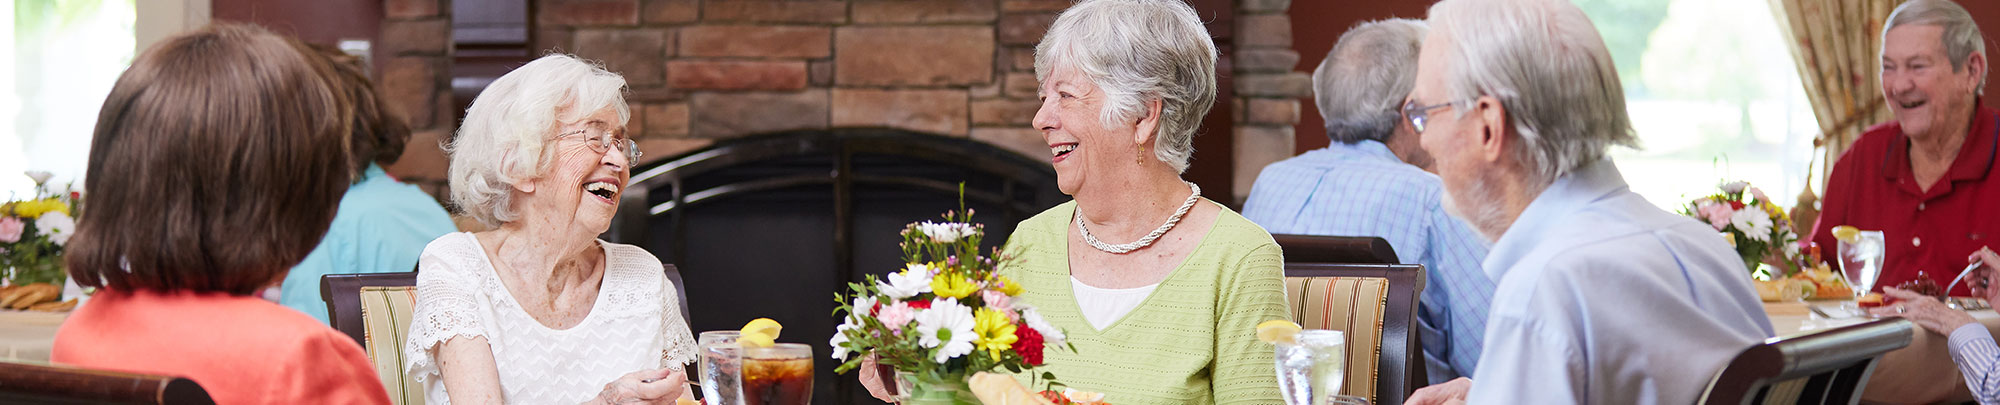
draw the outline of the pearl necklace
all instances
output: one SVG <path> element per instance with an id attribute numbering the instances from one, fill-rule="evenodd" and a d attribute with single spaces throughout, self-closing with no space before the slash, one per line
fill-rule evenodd
<path id="1" fill-rule="evenodd" d="M 1160 237 L 1178 224 L 1200 198 L 1200 187 L 1194 183 L 1184 181 L 1192 190 L 1191 194 L 1177 210 L 1165 223 L 1138 240 L 1130 243 L 1120 244 L 1109 244 L 1101 241 L 1091 234 L 1080 213 L 1074 214 L 1076 223 L 1080 233 L 1085 242 L 1096 249 L 1113 254 L 1122 254 L 1148 247 Z"/>

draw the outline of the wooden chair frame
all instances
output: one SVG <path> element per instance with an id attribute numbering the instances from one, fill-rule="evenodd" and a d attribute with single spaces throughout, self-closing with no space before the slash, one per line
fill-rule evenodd
<path id="1" fill-rule="evenodd" d="M 1289 263 L 1285 264 L 1285 277 L 1311 277 L 1380 278 L 1388 280 L 1389 286 L 1383 313 L 1382 344 L 1377 372 L 1377 405 L 1400 405 L 1417 388 L 1424 385 L 1427 379 L 1421 346 L 1416 332 L 1418 303 L 1426 283 L 1425 270 L 1421 265 L 1409 264 Z"/>

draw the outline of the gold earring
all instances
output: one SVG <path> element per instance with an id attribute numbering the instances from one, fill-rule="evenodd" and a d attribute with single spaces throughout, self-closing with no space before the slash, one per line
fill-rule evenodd
<path id="1" fill-rule="evenodd" d="M 1135 164 L 1143 164 L 1146 152 L 1144 145 L 1140 145 L 1139 148 L 1138 153 L 1135 157 Z"/>

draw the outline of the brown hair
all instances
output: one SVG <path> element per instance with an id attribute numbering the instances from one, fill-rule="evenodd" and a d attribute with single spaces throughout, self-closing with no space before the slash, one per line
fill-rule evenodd
<path id="1" fill-rule="evenodd" d="M 411 129 L 403 118 L 388 107 L 388 103 L 381 98 L 379 91 L 367 75 L 368 69 L 360 58 L 345 53 L 336 48 L 319 44 L 308 44 L 314 56 L 322 58 L 333 67 L 329 80 L 336 92 L 343 92 L 350 103 L 352 114 L 352 167 L 357 174 L 365 170 L 371 162 L 386 165 L 392 164 L 400 158 L 411 136 Z"/>
<path id="2" fill-rule="evenodd" d="M 332 68 L 322 61 L 304 56 L 302 43 L 255 26 L 220 23 L 164 40 L 141 54 L 119 78 L 102 107 L 93 136 L 86 175 L 87 201 L 66 254 L 69 272 L 79 285 L 121 290 L 202 291 L 249 295 L 273 283 L 318 246 L 350 181 L 346 101 L 324 81 Z"/>

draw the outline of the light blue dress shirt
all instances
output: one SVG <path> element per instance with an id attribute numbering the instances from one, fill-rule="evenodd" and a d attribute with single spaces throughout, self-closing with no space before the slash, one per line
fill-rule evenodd
<path id="1" fill-rule="evenodd" d="M 331 274 L 400 272 L 413 271 L 423 248 L 431 241 L 456 229 L 449 215 L 431 196 L 415 186 L 401 183 L 390 177 L 378 165 L 370 164 L 361 181 L 351 186 L 340 202 L 338 212 L 321 243 L 299 264 L 292 269 L 281 285 L 280 304 L 299 310 L 323 322 L 328 322 L 326 304 L 321 297 L 320 276 Z"/>
<path id="2" fill-rule="evenodd" d="M 1663 211 L 1631 191 L 1615 166 L 1608 158 L 1567 173 L 1542 192 L 1499 238 L 1483 265 L 1488 275 L 1499 282 L 1491 309 L 1483 356 L 1466 400 L 1475 404 L 1693 404 L 1720 367 L 1744 349 L 1773 335 L 1772 327 L 1736 253 L 1712 228 L 1689 218 Z"/>
<path id="3" fill-rule="evenodd" d="M 1421 263 L 1427 270 L 1427 286 L 1420 298 L 1419 327 L 1430 382 L 1435 383 L 1473 374 L 1481 352 L 1481 342 L 1495 285 L 1479 268 L 1488 248 L 1485 241 L 1461 221 L 1447 214 L 1441 204 L 1442 187 L 1439 178 L 1399 159 L 1382 142 L 1364 141 L 1354 144 L 1337 143 L 1267 166 L 1259 175 L 1242 214 L 1271 233 L 1340 236 L 1379 236 L 1390 242 L 1402 263 Z"/>

